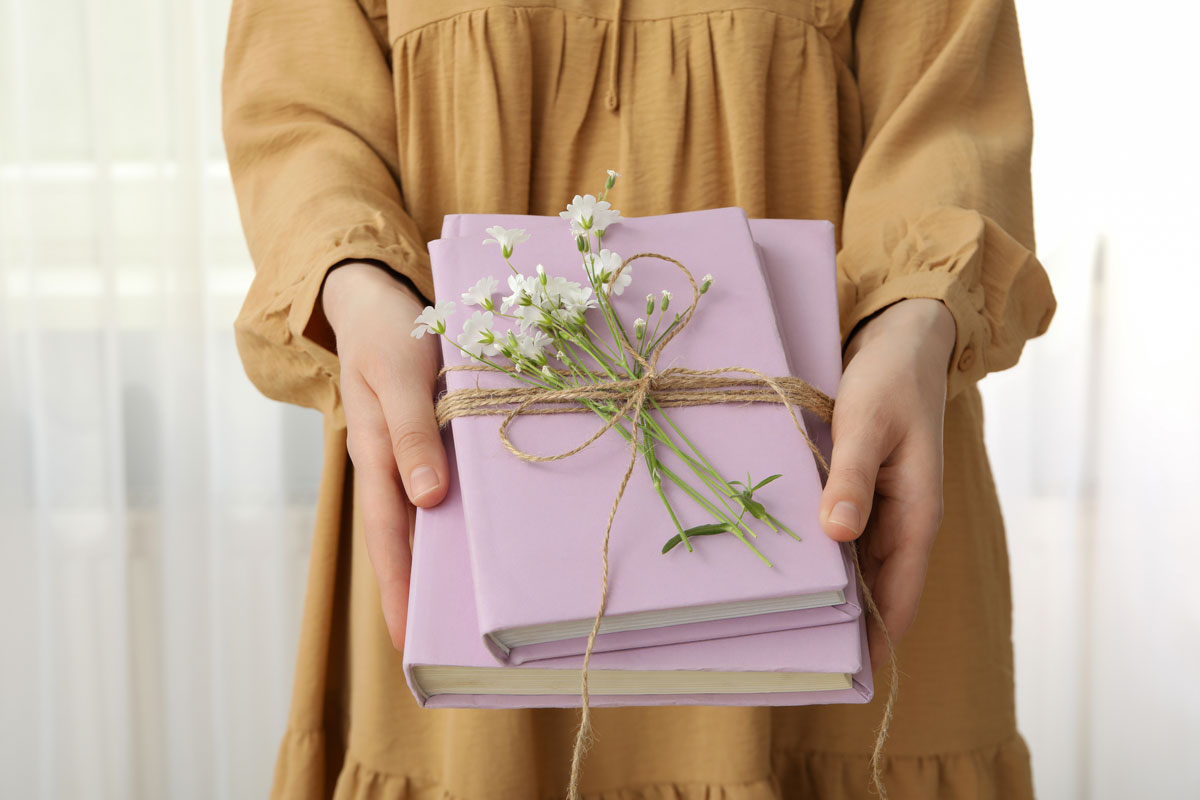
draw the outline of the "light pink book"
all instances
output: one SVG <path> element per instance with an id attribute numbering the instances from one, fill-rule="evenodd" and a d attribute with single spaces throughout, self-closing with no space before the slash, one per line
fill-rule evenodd
<path id="1" fill-rule="evenodd" d="M 595 654 L 589 665 L 590 704 L 595 707 L 645 705 L 732 705 L 765 706 L 869 702 L 874 691 L 865 634 L 865 618 L 822 626 Z M 423 511 L 416 519 L 406 647 L 402 658 L 406 679 L 417 701 L 424 707 L 518 708 L 579 706 L 581 656 L 570 656 L 509 665 L 499 663 L 480 639 L 466 527 L 451 430 L 443 433 L 450 457 L 451 482 L 447 497 L 437 507 Z"/>
<path id="2" fill-rule="evenodd" d="M 821 220 L 765 219 L 753 218 L 748 222 L 758 250 L 779 331 L 783 340 L 791 374 L 801 378 L 830 396 L 836 395 L 842 372 L 841 341 L 836 279 L 836 246 L 833 223 Z M 832 440 L 830 425 L 806 410 L 804 417 L 809 434 L 819 446 L 827 462 L 831 458 Z M 853 613 L 856 618 L 861 609 L 855 608 Z"/>
<path id="3" fill-rule="evenodd" d="M 756 541 L 776 565 L 769 569 L 732 536 L 695 539 L 697 552 L 689 554 L 680 547 L 665 556 L 657 551 L 674 531 L 643 473 L 633 475 L 650 494 L 639 502 L 666 523 L 661 536 L 641 540 L 642 574 L 610 582 L 610 600 L 595 652 L 783 630 L 855 619 L 861 614 L 848 551 L 827 539 L 815 521 L 821 481 L 800 435 L 781 406 L 714 406 L 672 410 L 673 419 L 696 418 L 683 428 L 694 441 L 706 436 L 714 444 L 705 453 L 731 449 L 723 430 L 742 434 L 732 447 L 755 470 L 771 457 L 790 466 L 765 470 L 756 479 L 781 471 L 788 491 L 767 495 L 787 505 L 789 517 L 771 509 L 805 540 L 801 542 L 767 531 Z M 743 363 L 771 374 L 797 374 L 832 395 L 841 376 L 832 225 L 824 221 L 750 220 L 748 228 L 740 208 L 714 210 L 626 220 L 610 229 L 605 242 L 625 256 L 645 249 L 666 250 L 686 263 L 697 278 L 710 271 L 717 279 L 684 337 L 704 335 L 694 327 L 706 315 L 726 314 L 725 323 L 739 334 L 722 337 L 704 367 Z M 508 537 L 498 541 L 472 525 L 472 551 L 479 588 L 479 613 L 487 645 L 506 663 L 582 653 L 598 597 L 598 541 L 590 564 L 571 564 L 572 580 L 563 582 L 576 606 L 591 605 L 579 635 L 513 643 L 501 637 L 524 621 L 543 622 L 562 617 L 557 596 L 540 606 L 530 591 L 539 576 L 504 568 Z M 435 282 L 439 280 L 438 251 L 449 239 L 460 239 L 458 253 L 490 255 L 482 243 L 489 225 L 525 228 L 534 238 L 518 246 L 518 259 L 544 260 L 542 255 L 523 249 L 545 239 L 572 249 L 565 223 L 556 217 L 473 214 L 446 216 L 442 240 L 430 244 L 435 257 Z M 660 608 L 689 587 L 694 592 L 686 601 L 702 608 L 730 598 L 741 599 L 747 613 L 650 627 L 613 627 L 611 617 L 624 607 Z M 673 269 L 639 260 L 630 294 L 640 306 L 648 289 L 673 276 Z M 462 452 L 496 435 L 497 419 L 460 432 L 460 459 L 468 472 L 480 459 Z M 752 602 L 781 603 L 821 593 L 822 574 L 837 594 L 825 604 L 771 611 L 756 610 Z M 808 430 L 829 455 L 828 426 L 808 414 Z M 561 440 L 566 447 L 583 439 L 598 422 L 578 423 L 572 416 L 574 439 Z M 508 608 L 497 594 L 516 590 L 528 608 Z M 607 467 L 614 489 L 624 463 L 614 454 L 618 468 Z M 612 494 L 600 498 L 599 535 Z M 472 481 L 466 480 L 467 520 L 472 520 Z M 612 432 L 608 447 L 619 453 L 625 442 Z M 543 417 L 529 421 L 537 438 L 544 420 L 562 418 Z M 486 448 L 497 458 L 516 459 L 501 448 Z M 628 490 L 616 522 L 621 522 L 631 500 Z M 547 563 L 531 553 L 525 567 Z M 603 486 L 592 480 L 587 490 L 601 495 Z M 712 587 L 714 571 L 721 573 L 721 589 Z M 567 550 L 555 563 L 580 557 Z M 569 256 L 555 255 L 556 263 L 572 264 Z M 748 284 L 758 292 L 730 291 Z M 549 451 L 540 439 L 533 438 L 541 453 Z M 679 254 L 690 245 L 692 262 Z M 691 354 L 677 361 L 696 365 Z M 744 251 L 728 252 L 736 241 Z"/>

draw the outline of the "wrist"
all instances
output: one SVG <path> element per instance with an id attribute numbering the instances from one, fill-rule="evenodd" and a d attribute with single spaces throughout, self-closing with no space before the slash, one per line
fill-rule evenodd
<path id="1" fill-rule="evenodd" d="M 955 319 L 946 304 L 939 300 L 930 298 L 906 298 L 886 307 L 865 320 L 850 337 L 845 350 L 844 360 L 847 364 L 861 348 L 877 340 L 904 337 L 915 350 L 947 372 L 956 345 L 957 331 Z"/>
<path id="2" fill-rule="evenodd" d="M 341 322 L 354 318 L 361 303 L 368 298 L 376 298 L 385 293 L 398 293 L 407 297 L 419 307 L 425 304 L 424 299 L 410 282 L 380 263 L 372 261 L 344 261 L 334 266 L 326 276 L 318 301 L 329 324 L 336 336 Z"/>

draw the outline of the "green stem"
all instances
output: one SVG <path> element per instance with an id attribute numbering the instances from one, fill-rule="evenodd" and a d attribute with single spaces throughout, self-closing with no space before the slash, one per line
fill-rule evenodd
<path id="1" fill-rule="evenodd" d="M 657 437 L 668 444 L 671 448 L 713 492 L 730 513 L 734 514 L 734 510 L 724 498 L 731 498 L 735 499 L 740 496 L 730 488 L 728 482 L 715 469 L 710 463 L 701 464 L 675 446 L 666 433 L 652 416 L 645 414 L 646 418 L 655 431 Z M 751 529 L 743 524 L 744 529 L 752 537 L 757 538 L 757 534 Z M 696 450 L 695 446 L 689 442 L 689 446 Z M 738 516 L 739 523 L 741 518 L 741 512 Z M 662 415 L 670 422 L 666 414 Z M 743 504 L 742 511 L 746 510 Z"/>
<path id="2" fill-rule="evenodd" d="M 695 472 L 709 486 L 714 489 L 714 493 L 726 508 L 727 514 L 722 512 L 667 466 L 660 461 L 656 463 L 661 474 L 666 476 L 682 490 L 715 517 L 729 524 L 733 533 L 770 567 L 772 563 L 747 539 L 739 529 L 743 529 L 753 538 L 757 535 L 741 520 L 741 515 L 734 517 L 734 511 L 701 471 Z M 655 430 L 655 436 L 682 458 L 687 458 L 669 438 L 661 430 L 648 414 L 643 414 L 643 426 L 648 418 Z M 584 402 L 607 421 L 616 412 L 615 408 L 601 410 L 592 400 Z M 619 421 L 613 426 L 627 441 L 631 441 L 630 434 Z M 694 462 L 694 472 L 699 465 Z"/>
<path id="3" fill-rule="evenodd" d="M 585 324 L 585 328 L 587 332 L 596 338 L 592 340 L 596 344 L 604 348 L 604 349 L 611 357 L 615 359 L 620 357 L 620 353 L 599 337 L 599 333 L 593 329 L 590 325 Z"/>
<path id="4" fill-rule="evenodd" d="M 643 455 L 654 487 L 667 510 L 678 532 L 682 542 L 687 548 L 689 552 L 694 552 L 687 534 L 677 517 L 670 502 L 662 488 L 659 473 L 660 464 L 655 453 L 652 434 L 643 427 L 643 438 L 644 442 Z"/>
<path id="5" fill-rule="evenodd" d="M 717 478 L 721 478 L 715 466 L 707 459 L 699 449 L 673 421 L 670 417 L 658 404 L 652 397 L 647 399 L 655 409 L 659 411 L 662 417 L 671 427 L 675 432 L 696 455 L 707 469 L 711 475 Z M 731 497 L 736 497 L 737 493 L 730 489 L 727 482 L 724 482 L 727 494 Z M 690 460 L 690 457 L 684 456 Z"/>
<path id="6" fill-rule="evenodd" d="M 627 373 L 630 369 L 624 349 L 618 343 L 619 330 L 623 333 L 623 329 L 608 299 L 602 291 L 602 285 L 597 284 L 597 279 L 593 271 L 587 267 L 586 257 L 581 253 L 581 257 L 585 273 L 589 277 L 589 282 L 597 299 L 598 305 L 605 319 L 614 343 L 620 350 L 621 362 Z"/>

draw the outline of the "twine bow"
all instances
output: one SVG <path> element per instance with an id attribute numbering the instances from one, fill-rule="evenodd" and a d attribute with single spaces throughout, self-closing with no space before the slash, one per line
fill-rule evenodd
<path id="1" fill-rule="evenodd" d="M 769 376 L 751 368 L 738 366 L 699 370 L 680 367 L 656 369 L 663 348 L 689 324 L 701 294 L 690 271 L 675 258 L 655 253 L 639 253 L 625 259 L 608 284 L 608 298 L 621 272 L 636 259 L 656 258 L 676 265 L 687 278 L 694 297 L 682 319 L 644 356 L 630 343 L 622 325 L 615 326 L 623 353 L 634 358 L 633 377 L 565 388 L 513 387 L 458 389 L 444 393 L 434 407 L 439 427 L 456 417 L 470 415 L 505 415 L 499 427 L 499 437 L 509 453 L 529 462 L 559 461 L 581 452 L 628 415 L 631 422 L 629 461 L 610 509 L 602 545 L 602 587 L 600 601 L 588 639 L 581 672 L 581 718 L 573 751 L 568 800 L 578 800 L 582 760 L 592 738 L 588 679 L 590 659 L 607 602 L 609 562 L 608 551 L 613 520 L 634 469 L 638 453 L 638 433 L 646 402 L 651 399 L 659 408 L 717 403 L 765 402 L 783 404 L 819 464 L 828 473 L 828 463 L 796 414 L 795 405 L 810 410 L 827 423 L 832 420 L 834 400 L 802 379 L 791 376 Z M 513 444 L 507 430 L 517 416 L 527 414 L 581 413 L 588 410 L 587 402 L 625 402 L 590 437 L 571 449 L 550 456 L 528 453 Z M 872 780 L 882 799 L 887 800 L 880 764 L 898 688 L 898 670 L 895 654 L 879 611 L 862 575 L 856 543 L 850 548 L 858 582 L 870 615 L 878 622 L 888 646 L 891 671 L 889 693 L 871 759 Z M 445 366 L 438 375 L 457 370 L 490 370 L 484 365 Z M 727 377 L 731 372 L 753 377 Z"/>

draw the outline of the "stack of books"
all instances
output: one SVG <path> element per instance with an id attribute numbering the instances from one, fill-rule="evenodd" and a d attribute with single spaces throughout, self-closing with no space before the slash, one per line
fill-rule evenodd
<path id="1" fill-rule="evenodd" d="M 873 692 L 865 626 L 849 545 L 830 540 L 817 522 L 822 476 L 806 443 L 782 404 L 724 403 L 670 408 L 670 419 L 724 476 L 753 481 L 780 474 L 754 494 L 795 537 L 753 521 L 760 558 L 731 534 L 692 538 L 693 548 L 663 546 L 677 531 L 640 458 L 614 518 L 610 542 L 607 603 L 589 666 L 590 705 L 789 705 L 869 702 Z M 579 706 L 580 668 L 600 600 L 602 538 L 612 501 L 630 458 L 630 443 L 613 430 L 563 461 L 529 462 L 510 453 L 500 441 L 498 415 L 455 417 L 443 432 L 450 463 L 450 491 L 441 505 L 417 512 L 404 669 L 413 695 L 425 707 L 503 707 Z M 833 396 L 841 373 L 833 225 L 822 221 L 752 219 L 736 207 L 619 220 L 606 230 L 602 245 L 625 256 L 652 251 L 670 256 L 713 283 L 687 328 L 664 346 L 657 369 L 748 367 L 770 376 L 795 375 Z M 453 300 L 486 275 L 504 282 L 511 272 L 495 246 L 483 244 L 489 226 L 524 229 L 532 237 L 517 248 L 513 263 L 527 275 L 540 263 L 556 276 L 573 267 L 587 284 L 567 223 L 557 217 L 465 214 L 446 216 L 441 238 L 429 243 L 437 297 Z M 604 423 L 589 412 L 515 417 L 508 434 L 522 450 L 551 455 L 575 447 Z M 647 292 L 666 287 L 672 294 L 671 314 L 688 306 L 693 293 L 680 269 L 654 258 L 631 262 L 633 281 L 612 304 L 623 321 L 646 316 Z M 518 385 L 500 372 L 452 371 L 445 374 L 446 389 Z M 710 523 L 713 517 L 664 480 L 682 526 Z M 805 412 L 806 431 L 828 458 L 831 444 L 828 424 Z M 452 342 L 453 332 L 441 341 L 446 365 L 472 363 Z M 682 475 L 688 470 L 665 448 L 655 448 L 661 462 Z"/>

